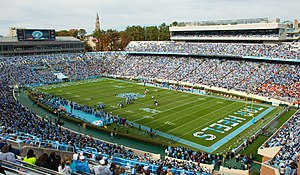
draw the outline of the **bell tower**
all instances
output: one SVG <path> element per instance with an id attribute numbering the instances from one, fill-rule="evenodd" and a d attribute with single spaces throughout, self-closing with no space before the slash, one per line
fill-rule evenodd
<path id="1" fill-rule="evenodd" d="M 97 13 L 95 27 L 95 31 L 100 31 L 100 21 L 98 13 Z"/>

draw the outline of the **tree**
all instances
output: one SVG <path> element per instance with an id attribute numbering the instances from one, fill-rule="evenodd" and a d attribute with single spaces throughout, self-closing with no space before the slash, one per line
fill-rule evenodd
<path id="1" fill-rule="evenodd" d="M 103 49 L 102 44 L 101 46 L 102 36 L 104 31 L 102 30 L 103 31 L 99 30 L 97 30 L 93 32 L 93 37 L 96 39 L 94 40 L 96 44 L 96 51 L 102 51 Z"/>
<path id="2" fill-rule="evenodd" d="M 76 38 L 78 38 L 78 29 L 70 29 L 69 32 L 70 36 L 72 36 Z"/>
<path id="3" fill-rule="evenodd" d="M 125 33 L 126 32 L 128 37 L 130 40 L 131 41 L 144 41 L 145 37 L 144 35 L 145 31 L 145 29 L 143 27 L 139 26 L 129 26 L 125 29 Z"/>
<path id="4" fill-rule="evenodd" d="M 85 36 L 87 33 L 85 29 L 79 29 L 78 32 L 79 38 L 81 39 L 85 38 Z"/>
<path id="5" fill-rule="evenodd" d="M 171 25 L 172 26 L 177 26 L 178 24 L 178 22 L 177 21 L 173 21 Z"/>
<path id="6" fill-rule="evenodd" d="M 169 31 L 169 26 L 164 23 L 163 23 L 159 26 L 149 26 L 145 27 L 139 26 L 127 26 L 125 30 L 123 31 L 117 31 L 112 29 L 104 30 L 98 30 L 93 32 L 94 41 L 96 45 L 96 50 L 99 51 L 112 51 L 123 50 L 127 46 L 130 41 L 163 41 L 170 40 Z M 78 32 L 79 37 L 81 37 L 85 35 L 85 31 L 84 31 L 80 29 Z"/>
<path id="7" fill-rule="evenodd" d="M 120 40 L 119 36 L 119 32 L 115 30 L 110 29 L 106 31 L 106 35 L 108 39 L 107 46 L 108 44 L 108 49 L 109 51 L 113 51 L 120 50 L 120 43 L 119 45 Z"/>
<path id="8" fill-rule="evenodd" d="M 147 26 L 149 27 L 145 27 L 145 40 L 148 41 L 158 41 L 159 39 L 159 31 L 157 27 L 158 26 Z"/>
<path id="9" fill-rule="evenodd" d="M 93 35 L 95 39 L 96 45 L 96 50 L 99 51 L 114 51 L 118 50 L 123 49 L 120 44 L 120 36 L 118 31 L 111 29 L 109 29 L 105 31 L 104 30 L 98 31 L 94 31 Z"/>
<path id="10" fill-rule="evenodd" d="M 64 30 L 59 30 L 61 31 L 56 31 L 56 36 L 71 36 L 69 32 L 70 31 Z"/>
<path id="11" fill-rule="evenodd" d="M 124 31 L 120 31 L 122 32 L 119 32 L 120 41 L 119 44 L 119 48 L 122 50 L 124 50 L 126 46 L 127 46 L 130 41 L 130 40 L 126 32 Z"/>
<path id="12" fill-rule="evenodd" d="M 170 40 L 170 35 L 169 26 L 164 23 L 163 23 L 158 27 L 159 29 L 159 40 L 164 41 Z"/>

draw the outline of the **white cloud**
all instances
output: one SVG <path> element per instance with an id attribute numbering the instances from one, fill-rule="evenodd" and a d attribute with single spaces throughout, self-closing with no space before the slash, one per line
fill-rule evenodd
<path id="1" fill-rule="evenodd" d="M 72 28 L 84 28 L 90 33 L 94 28 L 96 13 L 99 13 L 101 21 L 101 27 L 105 29 L 111 28 L 120 30 L 129 25 L 158 25 L 163 22 L 170 23 L 173 21 L 192 21 L 209 20 L 245 18 L 266 17 L 273 18 L 277 17 L 283 20 L 291 20 L 298 18 L 297 13 L 300 2 L 299 0 L 288 0 L 284 1 L 280 0 L 150 0 L 67 0 L 53 0 L 49 1 L 35 0 L 9 0 L 1 2 L 0 21 L 0 34 L 7 34 L 9 27 L 13 26 L 17 27 L 69 29 Z"/>

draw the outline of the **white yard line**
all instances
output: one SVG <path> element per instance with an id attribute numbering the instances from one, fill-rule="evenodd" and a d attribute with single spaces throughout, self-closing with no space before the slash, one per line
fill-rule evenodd
<path id="1" fill-rule="evenodd" d="M 169 111 L 177 108 L 183 106 L 196 102 L 200 101 L 204 101 L 202 100 L 197 99 L 197 100 L 189 102 L 190 103 L 186 103 L 181 105 L 174 106 L 173 108 L 168 108 L 167 110 L 161 111 L 164 112 Z M 164 117 L 161 117 L 157 119 L 155 119 L 147 123 L 142 124 L 144 125 L 147 125 L 151 123 L 156 122 L 163 119 L 167 118 L 172 115 L 177 114 L 178 116 L 178 113 L 173 113 L 169 115 L 165 115 Z M 198 106 L 203 106 L 204 104 L 209 103 L 217 99 L 212 99 L 214 100 L 207 101 L 203 103 L 200 105 Z M 187 110 L 191 109 L 189 108 L 193 108 L 196 106 L 192 106 L 190 107 L 189 107 L 179 112 L 181 112 Z M 158 115 L 156 114 L 152 114 L 154 115 L 149 115 L 151 116 Z M 138 119 L 136 120 L 140 120 L 142 119 Z M 208 108 L 207 106 L 206 108 Z M 203 109 L 202 107 L 201 109 Z"/>
<path id="2" fill-rule="evenodd" d="M 209 123 L 216 121 L 221 119 L 222 118 L 217 118 L 214 120 L 212 120 L 203 124 L 196 128 L 191 130 L 192 131 L 186 132 L 186 133 L 179 136 L 180 137 L 182 137 L 190 133 L 195 131 L 196 130 L 197 130 L 206 125 Z M 235 111 L 237 111 L 237 108 L 236 108 L 232 110 L 222 115 L 222 116 L 227 115 Z M 232 103 L 231 105 L 225 106 L 226 107 L 231 106 L 233 104 L 238 103 L 236 102 Z M 218 110 L 223 109 L 221 108 L 215 111 L 220 111 Z M 184 124 L 184 125 L 189 124 L 187 123 L 191 123 L 189 122 Z M 207 114 L 203 116 L 209 115 Z M 243 107 L 242 105 L 241 107 Z"/>

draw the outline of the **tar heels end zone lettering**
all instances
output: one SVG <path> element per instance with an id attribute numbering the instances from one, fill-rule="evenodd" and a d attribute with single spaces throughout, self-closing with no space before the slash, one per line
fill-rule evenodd
<path id="1" fill-rule="evenodd" d="M 250 106 L 246 106 L 248 107 L 243 108 L 236 112 L 234 112 L 234 115 L 229 115 L 223 119 L 220 120 L 215 123 L 210 124 L 209 126 L 204 128 L 200 131 L 193 134 L 194 137 L 198 137 L 198 138 L 207 140 L 209 140 L 207 141 L 216 139 L 216 136 L 213 134 L 211 133 L 213 132 L 224 134 L 229 131 L 233 128 L 237 126 L 241 123 L 246 120 L 247 117 L 254 117 L 256 113 L 264 109 L 262 108 L 254 107 Z M 210 132 L 210 133 L 206 133 L 206 132 Z"/>

